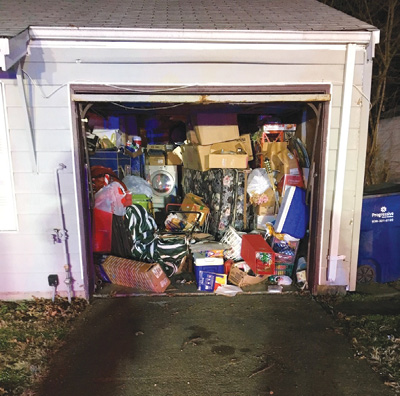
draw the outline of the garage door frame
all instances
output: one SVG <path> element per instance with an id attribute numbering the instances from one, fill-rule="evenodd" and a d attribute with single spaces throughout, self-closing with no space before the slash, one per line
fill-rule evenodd
<path id="1" fill-rule="evenodd" d="M 324 204 L 328 125 L 332 86 L 328 84 L 308 84 L 263 85 L 213 86 L 196 85 L 176 86 L 140 85 L 80 84 L 70 84 L 70 92 L 72 104 L 74 155 L 74 161 L 76 180 L 81 254 L 85 288 L 85 293 L 89 299 L 93 295 L 95 278 L 92 252 L 91 247 L 91 227 L 88 196 L 87 169 L 84 162 L 84 146 L 81 132 L 84 128 L 85 118 L 83 103 L 104 102 L 140 102 L 209 104 L 214 103 L 248 103 L 293 102 L 320 103 L 320 117 L 318 125 L 315 154 L 312 159 L 315 163 L 314 173 L 309 175 L 313 186 L 310 196 L 310 206 L 313 212 L 310 221 L 310 239 L 313 243 L 313 248 L 309 248 L 309 267 L 308 278 L 311 291 L 314 295 L 317 290 L 322 260 L 322 238 L 324 215 Z"/>

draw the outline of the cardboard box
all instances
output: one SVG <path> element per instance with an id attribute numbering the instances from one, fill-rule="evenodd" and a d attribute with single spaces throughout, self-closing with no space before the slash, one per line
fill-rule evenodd
<path id="1" fill-rule="evenodd" d="M 172 151 L 168 151 L 166 154 L 166 164 L 169 165 L 182 165 L 182 160 L 176 153 Z"/>
<path id="2" fill-rule="evenodd" d="M 211 145 L 211 152 L 215 152 L 223 150 L 228 152 L 231 151 L 234 153 L 238 153 L 238 151 L 245 152 L 249 158 L 249 160 L 253 160 L 253 152 L 250 134 L 241 135 L 238 139 L 231 140 L 223 142 L 215 143 Z"/>
<path id="3" fill-rule="evenodd" d="M 147 145 L 147 149 L 148 151 L 152 150 L 161 151 L 165 151 L 166 149 L 166 145 L 164 144 L 161 144 L 157 145 Z"/>
<path id="4" fill-rule="evenodd" d="M 210 210 L 203 201 L 201 197 L 191 193 L 185 194 L 185 196 L 183 201 L 181 205 L 181 211 L 200 212 L 201 216 L 199 221 L 199 225 L 203 225 L 205 221 L 207 216 L 210 212 Z M 198 217 L 198 213 L 192 213 L 187 215 L 186 216 L 186 221 L 190 223 L 194 223 Z"/>
<path id="5" fill-rule="evenodd" d="M 198 290 L 212 292 L 216 290 L 219 286 L 223 286 L 227 284 L 227 275 L 225 274 L 213 273 L 214 272 L 199 270 Z"/>
<path id="6" fill-rule="evenodd" d="M 205 171 L 209 169 L 208 165 L 208 161 L 209 147 L 211 146 L 189 145 L 181 146 L 182 150 L 182 154 L 183 166 L 188 169 L 192 169 L 196 170 Z"/>
<path id="7" fill-rule="evenodd" d="M 243 271 L 237 267 L 232 267 L 229 273 L 228 280 L 231 283 L 237 286 L 242 287 L 258 284 L 268 279 L 268 275 L 254 275 L 256 276 L 249 275 L 244 271 Z"/>
<path id="8" fill-rule="evenodd" d="M 239 139 L 217 143 L 210 145 L 181 145 L 183 164 L 185 168 L 205 171 L 211 168 L 231 168 L 246 169 L 248 166 L 248 160 L 253 159 L 252 144 L 251 146 L 250 134 L 241 136 Z M 235 154 L 240 151 L 247 154 Z"/>
<path id="9" fill-rule="evenodd" d="M 294 155 L 286 148 L 278 153 L 278 157 L 281 162 L 281 169 L 282 174 L 296 175 L 300 175 L 301 174 L 298 162 Z"/>
<path id="10" fill-rule="evenodd" d="M 262 158 L 263 156 L 262 162 L 266 158 L 270 159 L 271 168 L 277 172 L 278 183 L 285 174 L 294 175 L 301 175 L 301 171 L 298 162 L 296 158 L 290 151 L 287 147 L 287 142 L 271 142 L 263 144 L 266 151 L 261 153 Z"/>
<path id="11" fill-rule="evenodd" d="M 278 184 L 278 189 L 281 195 L 284 196 L 287 187 L 290 186 L 296 186 L 302 188 L 304 188 L 304 182 L 302 176 L 299 174 L 295 175 L 285 174 L 281 179 Z"/>
<path id="12" fill-rule="evenodd" d="M 194 130 L 189 130 L 188 132 L 187 130 L 186 137 L 187 141 L 191 144 L 200 144 L 196 134 Z"/>
<path id="13" fill-rule="evenodd" d="M 244 145 L 245 149 L 246 152 L 249 158 L 249 162 L 250 161 L 254 159 L 253 152 L 253 148 L 250 134 L 243 134 L 245 135 L 241 135 L 237 140 L 241 142 Z"/>
<path id="14" fill-rule="evenodd" d="M 242 236 L 241 256 L 245 262 L 249 265 L 253 272 L 258 275 L 273 275 L 275 271 L 275 253 L 261 235 L 257 234 L 246 234 Z"/>
<path id="15" fill-rule="evenodd" d="M 215 288 L 216 278 L 216 274 L 211 272 L 203 271 L 199 271 L 198 279 L 195 280 L 197 280 L 198 290 L 202 291 L 213 292 L 214 292 Z"/>
<path id="16" fill-rule="evenodd" d="M 275 200 L 272 204 L 268 203 L 267 204 L 259 205 L 256 208 L 256 215 L 259 216 L 264 216 L 271 215 L 271 216 L 275 214 Z"/>
<path id="17" fill-rule="evenodd" d="M 130 287 L 145 291 L 150 291 L 158 293 L 164 292 L 170 284 L 170 281 L 158 263 L 145 263 L 123 258 L 112 256 L 108 256 L 102 265 L 103 270 L 111 282 L 118 285 Z"/>
<path id="18" fill-rule="evenodd" d="M 239 137 L 239 129 L 237 123 L 237 114 L 199 113 L 192 117 L 195 132 L 199 142 L 202 145 L 209 145 L 215 143 L 238 139 Z"/>
<path id="19" fill-rule="evenodd" d="M 267 157 L 268 157 L 271 161 L 273 157 L 277 155 L 288 147 L 288 143 L 286 142 L 266 142 L 262 143 L 261 141 L 261 152 Z"/>
<path id="20" fill-rule="evenodd" d="M 266 203 L 261 205 L 257 205 L 256 210 L 256 215 L 273 215 L 275 212 L 276 201 L 275 197 L 275 193 L 273 189 L 269 188 L 263 193 L 267 195 L 268 199 Z"/>
<path id="21" fill-rule="evenodd" d="M 165 165 L 165 156 L 163 155 L 152 155 L 148 156 L 149 165 Z"/>
<path id="22" fill-rule="evenodd" d="M 198 170 L 202 171 L 206 171 L 212 168 L 231 168 L 246 169 L 248 166 L 248 157 L 244 154 L 221 154 L 212 152 L 212 145 L 184 145 L 183 148 L 183 164 L 185 168 Z"/>
<path id="23" fill-rule="evenodd" d="M 210 153 L 208 158 L 208 164 L 210 169 L 217 168 L 225 168 L 244 169 L 248 169 L 248 156 L 245 154 L 230 154 L 214 153 Z"/>

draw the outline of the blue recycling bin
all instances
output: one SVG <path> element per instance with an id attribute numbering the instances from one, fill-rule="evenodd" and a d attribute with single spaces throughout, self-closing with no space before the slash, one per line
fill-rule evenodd
<path id="1" fill-rule="evenodd" d="M 364 195 L 362 209 L 357 277 L 357 281 L 361 283 L 373 282 L 386 283 L 400 279 L 400 185 L 393 185 L 395 186 L 383 187 L 369 190 L 370 192 Z"/>

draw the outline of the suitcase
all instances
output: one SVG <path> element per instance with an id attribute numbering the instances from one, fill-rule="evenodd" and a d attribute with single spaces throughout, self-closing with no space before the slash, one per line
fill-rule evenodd
<path id="1" fill-rule="evenodd" d="M 205 172 L 185 168 L 183 172 L 183 190 L 184 194 L 191 193 L 201 196 L 210 209 L 210 216 L 208 232 L 218 240 L 220 240 L 230 225 L 239 231 L 249 230 L 249 224 L 253 224 L 253 218 L 252 207 L 246 199 L 245 192 L 245 187 L 247 176 L 244 170 L 234 169 L 211 169 Z"/>

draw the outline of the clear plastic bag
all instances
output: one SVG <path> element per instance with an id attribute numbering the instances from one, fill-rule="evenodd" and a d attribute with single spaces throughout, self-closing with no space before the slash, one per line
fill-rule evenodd
<path id="1" fill-rule="evenodd" d="M 248 178 L 247 192 L 250 197 L 255 194 L 262 195 L 267 189 L 272 187 L 269 180 L 268 174 L 264 168 L 257 168 L 253 169 Z"/>
<path id="2" fill-rule="evenodd" d="M 153 191 L 150 184 L 145 180 L 142 178 L 138 176 L 132 175 L 128 175 L 123 178 L 123 183 L 125 184 L 129 191 L 130 191 L 134 194 L 144 194 L 151 199 L 153 195 Z"/>

